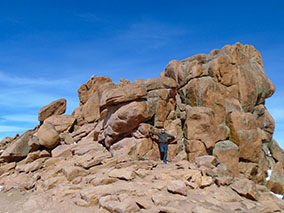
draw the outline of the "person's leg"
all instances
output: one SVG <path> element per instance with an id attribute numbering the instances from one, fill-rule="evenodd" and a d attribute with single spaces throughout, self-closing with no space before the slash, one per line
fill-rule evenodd
<path id="1" fill-rule="evenodd" d="M 160 156 L 161 154 L 160 159 L 163 160 L 164 154 L 164 149 L 163 144 L 159 144 L 160 152 Z"/>
<path id="2" fill-rule="evenodd" d="M 168 144 L 164 145 L 164 150 L 163 161 L 166 165 L 167 161 L 167 157 L 168 145 L 166 145 Z"/>

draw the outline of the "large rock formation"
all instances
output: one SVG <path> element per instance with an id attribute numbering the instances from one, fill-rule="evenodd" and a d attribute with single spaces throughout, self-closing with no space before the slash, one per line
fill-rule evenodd
<path id="1" fill-rule="evenodd" d="M 284 153 L 273 138 L 274 120 L 265 107 L 265 99 L 271 96 L 276 89 L 264 73 L 261 56 L 253 46 L 238 43 L 232 46 L 228 45 L 219 50 L 214 50 L 207 55 L 201 54 L 180 61 L 172 60 L 158 78 L 148 79 L 139 79 L 132 83 L 124 78 L 118 83 L 114 83 L 110 78 L 94 76 L 78 90 L 81 105 L 70 115 L 61 115 L 65 110 L 66 103 L 64 99 L 58 100 L 42 108 L 39 113 L 40 126 L 18 137 L 3 139 L 0 173 L 0 182 L 7 190 L 15 186 L 27 190 L 34 188 L 38 191 L 50 192 L 61 198 L 70 197 L 77 206 L 96 206 L 102 212 L 182 212 L 186 209 L 193 212 L 229 212 L 237 210 L 245 212 L 265 212 L 267 208 L 277 211 L 284 210 L 284 203 L 268 193 L 269 190 L 279 194 L 284 194 Z M 158 131 L 163 127 L 171 134 L 178 137 L 169 144 L 168 159 L 170 163 L 166 166 L 156 162 L 160 159 L 159 148 L 155 137 L 151 136 L 150 131 Z M 211 205 L 204 205 L 204 196 Z M 273 174 L 268 178 L 268 171 Z"/>

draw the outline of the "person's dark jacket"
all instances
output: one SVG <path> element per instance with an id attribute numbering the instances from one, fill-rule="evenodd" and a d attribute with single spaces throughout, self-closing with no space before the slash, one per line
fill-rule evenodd
<path id="1" fill-rule="evenodd" d="M 172 139 L 175 139 L 175 137 L 165 132 L 165 133 L 150 132 L 153 133 L 151 134 L 158 136 L 159 140 L 158 139 L 159 143 L 165 144 L 168 143 L 168 137 Z"/>

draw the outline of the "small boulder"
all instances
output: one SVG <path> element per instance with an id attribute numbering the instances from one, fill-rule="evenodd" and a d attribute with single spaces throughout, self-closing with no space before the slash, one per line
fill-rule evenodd
<path id="1" fill-rule="evenodd" d="M 239 174 L 239 147 L 234 143 L 228 140 L 226 141 L 217 142 L 213 150 L 213 155 L 216 156 L 217 160 L 225 165 L 227 169 L 231 172 L 233 176 L 238 176 Z"/>
<path id="2" fill-rule="evenodd" d="M 242 178 L 244 179 L 239 179 L 232 184 L 231 187 L 232 189 L 242 196 L 243 196 L 249 199 L 257 201 L 259 197 L 256 187 L 255 183 L 253 181 L 246 179 Z"/>
<path id="3" fill-rule="evenodd" d="M 41 108 L 38 114 L 38 119 L 41 123 L 42 122 L 49 117 L 53 115 L 60 115 L 64 113 L 65 113 L 66 109 L 66 99 L 59 99 Z"/>
<path id="4" fill-rule="evenodd" d="M 142 87 L 135 84 L 125 84 L 127 85 L 121 87 L 115 88 L 111 88 L 103 91 L 100 100 L 100 107 L 103 107 L 111 105 L 119 104 L 125 102 L 127 102 L 139 99 L 140 98 L 147 95 L 147 91 L 146 91 L 145 87 Z"/>
<path id="5" fill-rule="evenodd" d="M 99 205 L 111 212 L 118 212 L 129 213 L 136 212 L 140 209 L 139 208 L 137 204 L 134 199 L 133 199 L 127 195 L 122 194 L 120 195 L 108 195 L 103 197 L 99 199 Z"/>
<path id="6" fill-rule="evenodd" d="M 172 180 L 174 181 L 170 181 L 167 185 L 167 187 L 168 191 L 174 194 L 178 194 L 186 196 L 187 194 L 187 188 L 185 182 L 181 180 Z"/>
<path id="7" fill-rule="evenodd" d="M 65 166 L 62 170 L 62 171 L 64 175 L 67 179 L 69 181 L 71 181 L 80 176 L 85 176 L 89 173 L 86 170 L 80 167 L 76 166 Z"/>
<path id="8" fill-rule="evenodd" d="M 53 148 L 59 143 L 60 139 L 59 135 L 54 127 L 51 123 L 44 123 L 40 128 L 37 134 L 37 135 L 39 139 L 39 143 L 43 146 L 47 148 Z"/>
<path id="9" fill-rule="evenodd" d="M 120 169 L 114 169 L 109 173 L 109 177 L 116 178 L 129 181 L 129 180 L 133 180 L 135 177 L 135 173 L 133 168 L 122 168 Z"/>
<path id="10" fill-rule="evenodd" d="M 198 166 L 203 166 L 208 167 L 217 166 L 217 160 L 215 156 L 207 155 L 202 156 L 196 157 L 195 161 Z"/>
<path id="11" fill-rule="evenodd" d="M 56 158 L 57 157 L 62 157 L 66 158 L 72 156 L 72 150 L 73 146 L 71 145 L 62 145 L 58 146 L 54 149 L 53 149 L 51 153 L 52 157 Z"/>
<path id="12" fill-rule="evenodd" d="M 12 142 L 4 151 L 1 156 L 1 158 L 9 162 L 14 161 L 19 161 L 26 157 L 28 154 L 32 149 L 32 148 L 28 143 L 32 136 L 34 132 L 30 130 L 26 132 L 21 136 L 17 139 Z"/>
<path id="13" fill-rule="evenodd" d="M 70 129 L 73 125 L 75 121 L 75 119 L 73 115 L 54 115 L 49 117 L 44 121 L 45 123 L 47 122 L 51 123 L 55 128 L 57 132 L 63 132 Z"/>

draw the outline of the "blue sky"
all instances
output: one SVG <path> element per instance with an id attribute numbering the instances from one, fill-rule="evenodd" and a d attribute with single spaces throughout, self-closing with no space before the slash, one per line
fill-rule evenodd
<path id="1" fill-rule="evenodd" d="M 180 60 L 198 53 L 208 53 L 213 49 L 221 49 L 224 45 L 239 42 L 254 45 L 261 53 L 264 61 L 265 71 L 277 88 L 273 97 L 267 100 L 267 106 L 276 121 L 276 128 L 274 136 L 284 149 L 284 102 L 283 97 L 284 87 L 282 83 L 284 79 L 282 72 L 284 51 L 284 1 L 256 1 L 252 0 L 224 1 L 178 1 L 157 0 L 131 1 L 103 0 L 99 1 L 91 0 L 24 0 L 1 0 L 0 5 L 0 139 L 5 136 L 13 136 L 16 132 L 21 133 L 37 125 L 37 114 L 40 108 L 58 98 L 67 98 L 67 113 L 70 114 L 78 105 L 77 89 L 93 75 L 103 75 L 110 76 L 116 83 L 121 78 L 126 78 L 132 81 L 138 78 L 145 78 L 158 77 L 170 60 L 175 59 Z"/>

